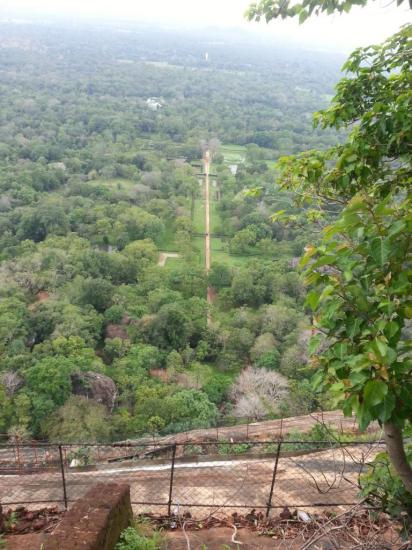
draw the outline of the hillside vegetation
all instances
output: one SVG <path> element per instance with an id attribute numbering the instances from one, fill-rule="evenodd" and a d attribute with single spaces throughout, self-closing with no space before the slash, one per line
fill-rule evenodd
<path id="1" fill-rule="evenodd" d="M 319 406 L 305 371 L 310 324 L 304 305 L 305 291 L 295 266 L 309 238 L 316 243 L 317 235 L 287 194 L 279 194 L 272 164 L 282 155 L 338 143 L 338 131 L 312 130 L 311 112 L 325 105 L 337 79 L 341 60 L 333 56 L 304 54 L 267 47 L 255 49 L 230 36 L 207 45 L 210 62 L 203 61 L 206 37 L 145 29 L 78 28 L 2 23 L 0 112 L 0 433 L 65 441 L 106 440 L 212 426 L 226 416 L 257 418 L 307 413 Z M 208 275 L 204 268 L 204 203 L 199 173 L 205 146 L 213 149 L 211 200 L 212 268 Z M 299 222 L 289 228 L 270 217 L 281 208 Z M 212 323 L 207 325 L 206 286 L 213 286 Z M 158 266 L 160 252 L 175 252 L 175 256 Z M 245 188 L 260 188 L 259 195 L 244 194 Z"/>

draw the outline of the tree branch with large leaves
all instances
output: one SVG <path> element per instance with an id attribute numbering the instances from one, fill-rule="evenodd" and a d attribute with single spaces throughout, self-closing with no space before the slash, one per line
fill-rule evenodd
<path id="1" fill-rule="evenodd" d="M 298 203 L 309 208 L 316 206 L 321 213 L 332 200 L 342 207 L 335 220 L 324 228 L 320 244 L 307 246 L 301 264 L 308 286 L 307 304 L 313 311 L 313 325 L 317 334 L 311 341 L 311 364 L 315 372 L 314 381 L 317 388 L 328 391 L 333 397 L 336 406 L 342 408 L 346 415 L 356 414 L 361 428 L 365 429 L 372 421 L 378 421 L 384 428 L 388 453 L 392 463 L 407 489 L 412 493 L 412 471 L 404 450 L 402 431 L 412 417 L 412 341 L 407 338 L 407 329 L 412 317 L 412 70 L 412 26 L 406 26 L 383 44 L 355 50 L 344 66 L 345 76 L 337 86 L 336 94 L 329 108 L 315 115 L 315 124 L 324 127 L 345 128 L 349 135 L 344 143 L 325 151 L 308 151 L 297 156 L 282 158 L 278 164 L 280 186 L 296 193 Z"/>
<path id="2" fill-rule="evenodd" d="M 329 15 L 335 13 L 349 13 L 353 6 L 365 6 L 369 0 L 304 0 L 300 3 L 294 3 L 289 0 L 260 0 L 251 4 L 246 13 L 246 17 L 250 20 L 259 21 L 264 18 L 266 22 L 279 18 L 284 19 L 297 17 L 302 24 L 309 16 L 325 13 Z M 405 0 L 397 0 L 397 6 L 402 5 Z M 408 0 L 410 8 L 412 9 L 412 0 Z"/>

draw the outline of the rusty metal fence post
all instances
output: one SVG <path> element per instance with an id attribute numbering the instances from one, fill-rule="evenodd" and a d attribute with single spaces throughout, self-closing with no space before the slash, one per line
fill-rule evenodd
<path id="1" fill-rule="evenodd" d="M 65 473 L 65 466 L 63 458 L 62 444 L 58 446 L 59 451 L 59 455 L 61 472 L 62 477 L 63 495 L 63 496 L 65 508 L 66 510 L 68 506 L 67 491 Z"/>
<path id="2" fill-rule="evenodd" d="M 177 446 L 175 442 L 173 446 L 172 457 L 171 465 L 170 482 L 169 490 L 168 509 L 168 516 L 172 515 L 171 514 L 172 498 L 173 489 L 174 471 L 175 467 L 176 449 Z"/>
<path id="3" fill-rule="evenodd" d="M 270 512 L 272 505 L 272 501 L 274 488 L 277 472 L 280 453 L 281 449 L 282 441 L 279 441 L 277 447 L 275 462 L 273 471 L 271 484 L 268 502 L 267 503 L 266 513 L 266 517 L 269 517 Z"/>

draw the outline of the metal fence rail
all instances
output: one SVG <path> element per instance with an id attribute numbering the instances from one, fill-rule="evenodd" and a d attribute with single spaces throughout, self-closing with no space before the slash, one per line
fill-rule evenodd
<path id="1" fill-rule="evenodd" d="M 244 441 L 235 443 L 218 441 L 203 443 L 140 444 L 86 445 L 65 444 L 19 445 L 18 452 L 15 445 L 0 445 L 0 502 L 5 508 L 23 504 L 34 508 L 54 503 L 67 507 L 83 495 L 93 483 L 109 481 L 130 484 L 131 498 L 135 512 L 145 512 L 175 514 L 181 510 L 188 511 L 201 510 L 205 513 L 215 513 L 221 510 L 257 509 L 269 516 L 271 510 L 290 508 L 326 508 L 347 507 L 357 503 L 358 479 L 367 464 L 382 448 L 382 441 L 361 441 L 343 445 L 335 441 L 310 442 L 280 440 L 269 442 Z"/>

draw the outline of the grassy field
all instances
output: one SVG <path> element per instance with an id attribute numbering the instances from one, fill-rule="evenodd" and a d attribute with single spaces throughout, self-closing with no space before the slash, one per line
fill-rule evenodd
<path id="1" fill-rule="evenodd" d="M 205 241 L 204 237 L 193 237 L 193 243 L 195 247 L 199 250 L 199 262 L 203 267 L 205 264 Z"/>
<path id="2" fill-rule="evenodd" d="M 210 226 L 212 234 L 218 232 L 222 233 L 223 231 L 223 226 L 217 207 L 218 202 L 214 200 L 213 200 L 211 201 L 210 202 Z"/>
<path id="3" fill-rule="evenodd" d="M 246 147 L 244 146 L 233 144 L 226 144 L 221 146 L 220 152 L 223 155 L 225 164 L 229 165 L 234 164 L 240 164 L 245 162 L 246 158 Z M 266 164 L 270 170 L 274 170 L 276 165 L 277 161 L 273 160 L 265 160 Z"/>
<path id="4" fill-rule="evenodd" d="M 180 259 L 182 258 L 170 257 L 168 259 L 167 257 L 166 263 L 165 265 L 170 268 L 173 268 L 178 267 L 182 260 Z"/>
<path id="5" fill-rule="evenodd" d="M 211 240 L 211 255 L 212 263 L 225 263 L 233 267 L 241 267 L 247 265 L 251 261 L 257 257 L 251 256 L 233 255 L 228 252 L 227 240 L 217 237 L 213 237 Z"/>
<path id="6" fill-rule="evenodd" d="M 212 266 L 214 262 L 215 263 L 227 264 L 232 267 L 244 267 L 248 265 L 248 263 L 259 257 L 232 255 L 224 251 L 214 251 L 212 254 Z"/>
<path id="7" fill-rule="evenodd" d="M 205 229 L 205 201 L 201 198 L 196 198 L 195 200 L 194 213 L 192 221 L 193 221 L 195 232 L 200 233 L 204 233 Z"/>
<path id="8" fill-rule="evenodd" d="M 175 252 L 177 248 L 175 240 L 175 234 L 171 225 L 166 225 L 165 231 L 161 240 L 159 241 L 158 246 L 159 250 L 167 252 Z M 170 258 L 168 261 L 169 262 Z"/>
<path id="9" fill-rule="evenodd" d="M 245 161 L 246 153 L 246 148 L 247 147 L 233 144 L 226 144 L 221 146 L 220 151 L 224 158 L 225 164 L 237 164 L 241 163 Z"/>
<path id="10" fill-rule="evenodd" d="M 245 266 L 257 257 L 251 256 L 230 255 L 228 251 L 228 243 L 226 239 L 221 237 L 213 236 L 213 233 L 224 233 L 224 223 L 220 217 L 218 210 L 218 201 L 212 199 L 210 202 L 210 215 L 211 243 L 211 258 L 212 264 L 215 262 L 228 264 L 234 267 L 238 267 Z M 225 156 L 225 160 L 228 164 L 244 162 L 246 147 L 235 145 L 222 145 L 221 152 Z M 195 201 L 193 216 L 194 229 L 196 233 L 205 233 L 205 202 L 202 198 L 198 197 Z M 200 265 L 204 266 L 205 262 L 205 241 L 204 237 L 193 237 L 193 244 L 199 251 L 198 257 Z M 211 196 L 215 196 L 213 187 L 211 190 Z"/>

